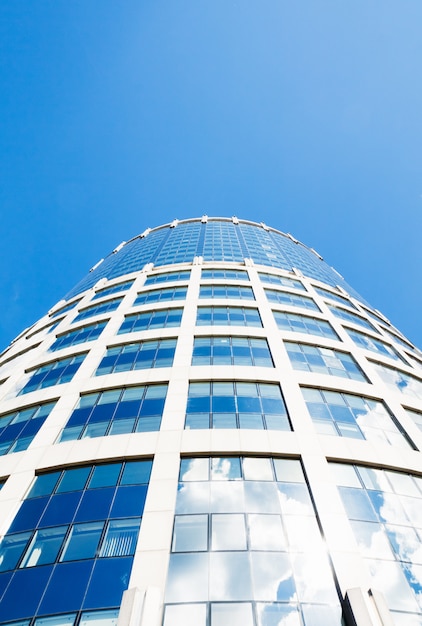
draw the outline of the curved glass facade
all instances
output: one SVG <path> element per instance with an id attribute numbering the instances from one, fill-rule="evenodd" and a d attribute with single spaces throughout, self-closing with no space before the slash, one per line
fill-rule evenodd
<path id="1" fill-rule="evenodd" d="M 154 228 L 120 246 L 100 263 L 47 314 L 13 342 L 0 357 L 0 626 L 112 626 L 199 626 L 422 626 L 422 354 L 380 313 L 369 306 L 317 253 L 280 231 L 244 220 L 201 217 Z"/>

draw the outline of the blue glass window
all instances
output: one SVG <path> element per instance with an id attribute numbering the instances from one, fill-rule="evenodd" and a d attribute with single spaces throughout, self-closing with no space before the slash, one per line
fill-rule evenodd
<path id="1" fill-rule="evenodd" d="M 279 385 L 270 383 L 228 382 L 190 382 L 185 424 L 186 429 L 233 428 L 291 430 L 290 422 Z"/>
<path id="2" fill-rule="evenodd" d="M 98 315 L 116 310 L 120 304 L 123 298 L 121 297 L 108 300 L 102 303 L 92 306 L 86 308 L 80 311 L 73 321 L 76 322 Z"/>
<path id="3" fill-rule="evenodd" d="M 132 286 L 133 280 L 129 281 L 126 281 L 97 291 L 92 299 L 93 301 L 110 295 L 126 291 Z"/>
<path id="4" fill-rule="evenodd" d="M 122 334 L 152 329 L 171 327 L 176 327 L 180 326 L 183 310 L 182 308 L 170 308 L 166 309 L 162 309 L 143 312 L 126 316 L 124 321 L 119 329 L 118 334 Z"/>
<path id="5" fill-rule="evenodd" d="M 128 576 L 120 577 L 122 571 L 129 574 L 136 545 L 152 464 L 149 459 L 126 462 L 80 467 L 38 476 L 21 507 L 27 504 L 41 502 L 37 515 L 32 516 L 32 526 L 25 532 L 16 532 L 14 522 L 0 544 L 0 572 L 10 572 L 11 581 L 2 601 L 2 619 L 16 620 L 72 611 L 77 612 L 84 608 L 106 608 L 119 606 L 122 593 L 128 585 Z M 142 489 L 142 496 L 131 491 L 130 501 L 137 504 L 137 514 L 120 515 L 122 507 L 97 508 L 98 498 L 92 500 L 92 506 L 88 521 L 81 521 L 74 517 L 74 511 L 81 508 L 89 495 L 98 495 L 105 491 L 109 494 L 109 502 L 126 501 L 129 494 L 128 490 Z M 62 517 L 70 520 L 64 524 L 42 524 L 46 513 L 57 498 L 61 499 Z M 64 624 L 73 625 L 75 615 L 66 616 Z M 65 496 L 72 499 L 71 509 L 66 513 L 67 502 Z M 84 614 L 85 622 L 96 619 L 94 615 Z M 116 568 L 99 565 L 107 562 L 117 564 Z M 73 491 L 61 494 L 64 485 Z M 105 482 L 110 486 L 105 488 L 100 485 Z M 130 487 L 126 484 L 130 474 Z M 49 617 L 45 623 L 53 623 Z M 37 620 L 37 624 L 42 624 L 44 620 Z"/>
<path id="6" fill-rule="evenodd" d="M 45 403 L 24 408 L 4 414 L 0 416 L 0 456 L 11 453 L 26 450 L 52 410 L 56 402 Z"/>
<path id="7" fill-rule="evenodd" d="M 378 363 L 373 363 L 374 366 L 378 374 L 385 383 L 392 389 L 404 394 L 420 399 L 422 399 L 422 380 L 408 374 L 400 370 L 382 365 Z"/>
<path id="8" fill-rule="evenodd" d="M 379 339 L 351 329 L 346 329 L 349 335 L 353 340 L 355 344 L 362 348 L 390 358 L 404 362 L 407 364 L 401 356 L 390 346 Z"/>
<path id="9" fill-rule="evenodd" d="M 218 269 L 203 269 L 201 275 L 202 279 L 227 280 L 249 280 L 248 274 L 246 270 L 240 270 Z"/>
<path id="10" fill-rule="evenodd" d="M 182 459 L 168 577 L 165 595 L 164 626 L 177 626 L 183 622 L 202 626 L 212 625 L 261 626 L 282 623 L 284 618 L 290 616 L 289 624 L 323 624 L 327 626 L 341 626 L 341 610 L 326 552 L 300 462 L 296 460 L 246 457 Z"/>
<path id="11" fill-rule="evenodd" d="M 420 478 L 412 475 L 388 470 L 332 463 L 330 465 L 362 557 L 365 559 L 374 587 L 382 591 L 394 621 L 405 613 L 408 624 L 419 623 L 420 617 L 420 568 L 421 564 L 422 540 L 420 533 L 420 512 L 422 508 L 422 494 Z"/>
<path id="12" fill-rule="evenodd" d="M 68 382 L 71 380 L 85 358 L 85 353 L 55 361 L 47 364 L 37 369 L 23 388 L 19 393 L 19 395 L 28 393 L 40 389 Z"/>
<path id="13" fill-rule="evenodd" d="M 319 311 L 319 309 L 315 302 L 309 297 L 291 293 L 273 290 L 266 289 L 265 292 L 267 297 L 269 301 L 279 304 L 301 308 L 304 308 L 310 310 Z"/>
<path id="14" fill-rule="evenodd" d="M 81 299 L 80 298 L 68 304 L 53 312 L 51 315 L 53 318 L 57 316 L 65 313 L 72 309 L 79 303 Z"/>
<path id="15" fill-rule="evenodd" d="M 211 306 L 207 307 L 198 307 L 196 325 L 201 326 L 207 325 L 222 326 L 241 326 L 262 327 L 262 324 L 259 312 L 257 309 L 243 307 L 227 306 Z"/>
<path id="16" fill-rule="evenodd" d="M 78 403 L 61 434 L 59 441 L 63 441 L 125 433 L 155 431 L 159 430 L 167 391 L 167 385 L 144 385 L 139 386 L 109 390 L 97 393 L 82 395 Z"/>
<path id="17" fill-rule="evenodd" d="M 226 298 L 254 300 L 253 292 L 251 287 L 241 287 L 234 285 L 210 285 L 208 286 L 201 286 L 199 297 L 202 298 Z"/>
<path id="18" fill-rule="evenodd" d="M 108 349 L 99 366 L 95 375 L 97 376 L 131 370 L 148 369 L 158 367 L 168 367 L 172 366 L 177 339 L 160 339 L 127 344 L 120 346 L 115 346 Z"/>
<path id="19" fill-rule="evenodd" d="M 387 328 L 383 327 L 384 332 L 394 341 L 399 345 L 407 349 L 407 350 L 411 350 L 414 351 L 415 347 L 409 342 L 402 337 L 397 335 L 396 333 L 390 332 Z"/>
<path id="20" fill-rule="evenodd" d="M 186 298 L 187 288 L 185 287 L 174 287 L 172 288 L 167 288 L 148 291 L 139 293 L 134 303 L 134 306 L 153 302 L 168 301 L 178 300 L 182 300 Z"/>
<path id="21" fill-rule="evenodd" d="M 57 337 L 56 340 L 49 349 L 50 351 L 54 351 L 83 343 L 97 339 L 107 324 L 107 321 L 103 321 L 70 331 Z"/>
<path id="22" fill-rule="evenodd" d="M 376 444 L 385 444 L 392 445 L 398 448 L 407 448 L 411 447 L 403 432 L 398 427 L 392 416 L 382 402 L 360 396 L 325 390 L 303 388 L 302 392 L 307 404 L 308 410 L 319 433 L 338 436 L 365 439 Z"/>
<path id="23" fill-rule="evenodd" d="M 342 305 L 347 306 L 351 308 L 356 309 L 355 305 L 346 297 L 339 295 L 341 294 L 334 293 L 326 289 L 316 286 L 314 286 L 315 291 L 320 295 L 325 298 L 336 302 Z"/>
<path id="24" fill-rule="evenodd" d="M 334 315 L 340 319 L 344 321 L 350 322 L 358 325 L 374 332 L 378 332 L 370 322 L 362 317 L 356 314 L 333 306 L 328 307 Z"/>
<path id="25" fill-rule="evenodd" d="M 285 331 L 299 332 L 314 335 L 321 336 L 332 339 L 339 339 L 332 327 L 327 321 L 320 319 L 293 313 L 274 311 L 273 312 L 276 322 L 279 329 Z"/>
<path id="26" fill-rule="evenodd" d="M 192 365 L 241 365 L 273 367 L 273 363 L 271 355 L 266 339 L 262 338 L 234 337 L 225 336 L 219 337 L 214 336 L 212 337 L 195 337 L 192 360 Z"/>
<path id="27" fill-rule="evenodd" d="M 284 287 L 297 289 L 301 290 L 305 290 L 303 283 L 296 279 L 288 277 L 272 274 L 263 273 L 259 272 L 259 277 L 262 282 L 276 285 Z"/>
<path id="28" fill-rule="evenodd" d="M 354 359 L 350 354 L 331 349 L 304 344 L 289 342 L 284 342 L 294 369 L 343 377 L 363 381 L 368 381 Z"/>
<path id="29" fill-rule="evenodd" d="M 186 270 L 187 271 L 172 272 L 157 274 L 155 274 L 148 276 L 144 284 L 145 286 L 153 284 L 157 284 L 161 283 L 177 281 L 188 281 L 190 277 L 190 271 Z"/>

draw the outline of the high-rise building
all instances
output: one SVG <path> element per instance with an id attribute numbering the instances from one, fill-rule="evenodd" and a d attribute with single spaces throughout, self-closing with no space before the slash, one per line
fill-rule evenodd
<path id="1" fill-rule="evenodd" d="M 380 312 L 373 309 L 314 251 L 290 236 L 260 223 L 203 216 L 150 229 L 126 243 L 122 243 L 40 320 L 26 330 L 0 355 L 0 625 L 7 626 L 135 626 L 422 626 L 422 355 Z"/>

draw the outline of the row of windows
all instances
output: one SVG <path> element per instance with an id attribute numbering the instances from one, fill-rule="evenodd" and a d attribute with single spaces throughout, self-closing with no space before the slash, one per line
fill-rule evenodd
<path id="1" fill-rule="evenodd" d="M 122 297 L 118 298 L 115 298 L 96 305 L 91 306 L 81 310 L 75 318 L 74 321 L 75 322 L 81 321 L 88 318 L 116 310 L 122 301 Z"/>
<path id="2" fill-rule="evenodd" d="M 71 381 L 74 375 L 79 368 L 86 355 L 85 353 L 54 361 L 49 363 L 37 369 L 31 376 L 29 380 L 19 393 L 19 395 L 28 393 L 40 389 Z"/>
<path id="3" fill-rule="evenodd" d="M 348 378 L 355 380 L 367 382 L 367 379 L 353 357 L 349 354 L 332 349 L 290 342 L 285 342 L 287 351 L 294 369 Z"/>
<path id="4" fill-rule="evenodd" d="M 11 453 L 26 450 L 54 407 L 55 401 L 50 403 L 40 404 L 4 414 L 0 418 L 0 456 Z"/>
<path id="5" fill-rule="evenodd" d="M 177 626 L 184 624 L 199 626 L 250 626 L 276 626 L 280 625 L 293 626 L 312 626 L 316 625 L 331 626 L 341 626 L 340 610 L 338 606 L 332 606 L 308 603 L 303 603 L 299 606 L 293 603 L 279 602 L 259 602 L 244 601 L 240 602 L 212 602 L 208 603 L 202 602 L 166 605 L 163 626 Z"/>
<path id="6" fill-rule="evenodd" d="M 58 337 L 48 350 L 55 351 L 97 339 L 105 327 L 108 322 L 103 321 L 70 331 Z"/>
<path id="7" fill-rule="evenodd" d="M 78 404 L 69 419 L 58 441 L 64 441 L 90 437 L 136 432 L 159 431 L 167 391 L 167 385 L 152 385 L 115 389 L 81 396 Z"/>
<path id="8" fill-rule="evenodd" d="M 201 326 L 205 325 L 224 326 L 240 326 L 263 327 L 258 309 L 242 307 L 226 306 L 210 306 L 208 307 L 199 307 L 197 313 L 196 325 Z"/>
<path id="9" fill-rule="evenodd" d="M 96 372 L 96 376 L 132 370 L 148 369 L 158 367 L 170 367 L 173 361 L 176 344 L 176 339 L 162 339 L 126 344 L 122 346 L 116 346 L 108 348 Z"/>
<path id="10" fill-rule="evenodd" d="M 378 401 L 363 397 L 345 393 L 307 388 L 301 390 L 318 433 L 363 439 L 379 444 L 387 444 L 402 448 L 408 448 L 410 444 L 399 429 L 383 403 Z"/>
<path id="11" fill-rule="evenodd" d="M 279 385 L 272 383 L 225 382 L 214 381 L 210 382 L 192 382 L 189 386 L 185 424 L 186 429 L 233 428 L 291 430 L 291 426 Z M 58 441 L 64 441 L 82 438 L 159 430 L 168 385 L 142 385 L 128 388 L 119 388 L 98 393 L 82 395 Z M 382 402 L 364 397 L 340 392 L 307 388 L 302 388 L 303 395 L 316 429 L 319 434 L 356 438 L 407 448 L 411 445 L 406 436 Z M 4 454 L 26 449 L 52 409 L 54 402 L 7 414 L 2 418 L 5 422 L 0 438 L 0 451 Z M 418 414 L 411 413 L 411 417 L 418 425 Z M 35 424 L 31 430 L 29 424 Z"/>
<path id="12" fill-rule="evenodd" d="M 266 339 L 255 338 L 223 336 L 225 337 L 199 337 L 195 338 L 192 361 L 192 365 L 215 364 L 274 366 Z M 102 375 L 115 372 L 158 367 L 167 367 L 172 366 L 177 339 L 163 339 L 131 343 L 108 348 L 97 370 L 96 375 Z M 286 341 L 284 343 L 294 369 L 350 378 L 363 381 L 367 380 L 351 354 L 328 348 Z M 20 393 L 25 393 L 50 386 L 70 381 L 86 355 L 82 354 L 52 362 L 43 366 L 35 371 Z"/>
<path id="13" fill-rule="evenodd" d="M 246 270 L 214 269 L 203 269 L 201 275 L 202 280 L 210 279 L 219 280 L 250 280 Z M 188 281 L 190 277 L 190 270 L 182 270 L 177 272 L 171 272 L 149 275 L 145 281 L 144 286 L 168 282 L 183 281 Z M 306 290 L 302 282 L 296 279 L 284 276 L 259 272 L 258 275 L 262 282 L 301 290 Z M 125 281 L 125 282 L 105 288 L 96 292 L 92 299 L 94 300 L 114 294 L 126 291 L 131 287 L 134 281 Z M 344 305 L 355 308 L 353 304 L 345 297 L 316 286 L 315 289 L 320 295 Z M 70 304 L 56 311 L 54 315 L 61 313 L 66 312 L 75 306 L 79 301 Z"/>
<path id="14" fill-rule="evenodd" d="M 96 292 L 92 299 L 92 300 L 96 300 L 106 296 L 122 292 L 129 290 L 133 283 L 133 279 L 129 281 L 126 281 L 106 288 Z"/>
<path id="15" fill-rule="evenodd" d="M 200 298 L 221 298 L 254 299 L 252 287 L 239 287 L 235 285 L 211 285 L 200 287 Z M 318 311 L 319 309 L 314 301 L 306 296 L 266 289 L 265 292 L 270 302 Z M 186 298 L 187 287 L 175 287 L 150 291 L 139 293 L 134 305 L 138 305 L 151 302 L 170 301 Z M 122 298 L 116 298 L 100 304 L 88 307 L 79 312 L 74 321 L 78 321 L 116 309 Z M 337 307 L 329 307 L 334 315 L 345 321 L 354 323 L 374 332 L 378 332 L 369 321 L 359 315 Z M 290 278 L 264 274 L 260 274 L 262 281 L 298 289 L 303 288 L 302 283 Z M 164 282 L 175 277 L 189 279 L 189 272 L 176 272 L 150 277 L 150 283 Z M 352 306 L 344 297 L 334 294 L 322 288 L 314 287 L 318 293 L 338 302 Z M 204 270 L 206 276 L 214 277 L 220 274 L 227 274 L 230 270 Z M 122 288 L 129 288 L 132 282 L 122 283 Z M 114 293 L 118 286 L 110 287 L 110 293 Z M 242 276 L 241 272 L 232 271 L 233 274 Z M 399 342 L 399 338 L 393 336 L 395 340 Z M 392 349 L 393 358 L 397 358 Z"/>
<path id="16" fill-rule="evenodd" d="M 147 330 L 152 330 L 160 328 L 172 327 L 176 327 L 180 326 L 183 312 L 183 308 L 173 308 L 169 309 L 163 309 L 143 312 L 126 316 L 117 334 L 122 334 Z"/>
<path id="17" fill-rule="evenodd" d="M 181 271 L 177 272 L 171 272 L 159 274 L 152 275 L 147 278 L 144 284 L 145 286 L 153 284 L 158 284 L 167 282 L 180 281 L 188 281 L 190 276 L 190 271 Z"/>
<path id="18" fill-rule="evenodd" d="M 268 345 L 266 339 L 242 337 L 231 337 L 226 336 L 222 337 L 195 337 L 192 358 L 192 365 L 235 365 L 272 367 L 273 363 Z"/>
<path id="19" fill-rule="evenodd" d="M 267 383 L 223 382 L 190 382 L 187 405 L 185 427 L 189 429 L 228 428 L 244 428 L 286 430 L 291 430 L 289 419 L 279 385 Z"/>
<path id="20" fill-rule="evenodd" d="M 377 338 L 375 338 L 357 331 L 350 329 L 346 329 L 350 337 L 351 337 L 355 344 L 364 349 L 369 350 L 378 354 L 384 356 L 407 363 L 398 353 L 395 349 Z"/>
<path id="21" fill-rule="evenodd" d="M 242 307 L 224 307 L 213 306 L 198 308 L 196 325 L 239 325 L 257 327 L 261 327 L 262 325 L 258 310 Z M 144 312 L 127 316 L 119 329 L 118 334 L 122 334 L 145 330 L 180 326 L 183 310 L 178 308 Z M 337 340 L 339 339 L 333 328 L 327 321 L 298 314 L 278 311 L 273 311 L 277 325 L 282 330 L 305 333 Z M 71 331 L 59 336 L 49 349 L 53 351 L 93 340 L 99 337 L 107 322 L 103 321 Z M 405 362 L 396 350 L 381 340 L 351 329 L 346 329 L 349 335 L 358 346 L 386 357 Z"/>

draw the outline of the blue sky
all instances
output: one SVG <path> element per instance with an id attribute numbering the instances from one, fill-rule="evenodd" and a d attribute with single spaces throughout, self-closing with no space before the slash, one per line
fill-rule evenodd
<path id="1" fill-rule="evenodd" d="M 232 216 L 261 221 L 293 235 L 318 251 L 374 306 L 378 308 L 413 341 L 422 347 L 421 311 L 422 153 L 422 2 L 418 0 L 162 0 L 3 0 L 0 4 L 0 205 L 1 223 L 0 298 L 0 349 L 48 310 L 97 262 L 117 245 L 147 228 L 175 219 L 203 215 Z"/>

